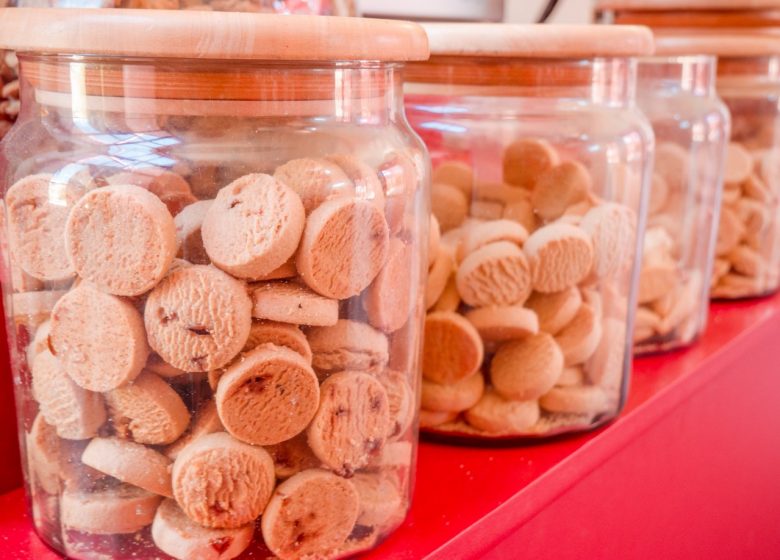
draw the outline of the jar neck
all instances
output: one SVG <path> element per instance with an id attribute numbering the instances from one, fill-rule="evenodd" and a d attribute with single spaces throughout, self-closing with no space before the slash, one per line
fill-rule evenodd
<path id="1" fill-rule="evenodd" d="M 329 121 L 382 123 L 399 119 L 403 114 L 403 94 L 400 76 L 402 64 L 367 62 L 321 64 L 260 62 L 206 61 L 140 59 L 100 59 L 87 57 L 20 55 L 23 95 L 37 105 L 70 111 L 76 117 L 98 113 L 128 113 L 157 116 L 277 118 L 321 118 Z"/>
<path id="2" fill-rule="evenodd" d="M 703 97 L 715 97 L 716 57 L 695 55 L 688 56 L 645 57 L 639 60 L 638 67 L 638 92 L 640 97 L 651 95 L 672 95 L 680 93 Z"/>
<path id="3" fill-rule="evenodd" d="M 631 105 L 635 100 L 636 60 L 630 58 L 556 59 L 436 57 L 425 63 L 409 63 L 406 75 L 406 91 L 412 93 L 440 93 L 444 95 L 470 95 L 533 98 L 557 98 L 613 106 Z"/>

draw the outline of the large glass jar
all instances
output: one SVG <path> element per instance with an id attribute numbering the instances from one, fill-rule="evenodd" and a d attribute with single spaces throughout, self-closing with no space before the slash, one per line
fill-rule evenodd
<path id="1" fill-rule="evenodd" d="M 646 28 L 615 28 L 431 24 L 427 28 L 433 56 L 428 63 L 414 63 L 407 68 L 407 117 L 429 147 L 432 160 L 432 209 L 441 235 L 430 256 L 423 368 L 421 427 L 429 434 L 464 440 L 526 439 L 588 429 L 617 416 L 624 402 L 631 360 L 632 336 L 641 239 L 645 218 L 645 185 L 650 181 L 653 131 L 635 103 L 636 56 L 652 54 L 652 36 Z"/>
<path id="2" fill-rule="evenodd" d="M 652 124 L 656 139 L 654 172 L 651 187 L 638 296 L 639 306 L 634 334 L 636 352 L 644 353 L 677 348 L 690 344 L 704 331 L 707 319 L 711 278 L 719 220 L 724 163 L 729 135 L 729 113 L 714 91 L 716 60 L 713 56 L 670 56 L 645 57 L 639 62 L 638 104 Z"/>
<path id="3" fill-rule="evenodd" d="M 248 548 L 258 557 L 333 558 L 372 548 L 403 521 L 409 504 L 416 443 L 416 411 L 428 230 L 428 158 L 404 117 L 400 71 L 405 60 L 427 58 L 426 34 L 415 24 L 346 18 L 288 17 L 282 26 L 276 16 L 107 10 L 18 10 L 0 11 L 0 45 L 19 51 L 23 111 L 0 151 L 5 251 L 11 274 L 4 281 L 28 487 L 36 530 L 49 545 L 73 558 L 234 558 Z"/>

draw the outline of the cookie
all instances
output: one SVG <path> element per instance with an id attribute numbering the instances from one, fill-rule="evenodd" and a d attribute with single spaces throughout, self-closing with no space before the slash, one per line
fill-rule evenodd
<path id="1" fill-rule="evenodd" d="M 65 231 L 69 214 L 85 191 L 84 187 L 72 182 L 63 182 L 51 175 L 41 174 L 26 177 L 13 184 L 8 190 L 5 197 L 5 209 L 7 214 L 8 240 L 12 265 L 21 269 L 23 273 L 41 281 L 52 282 L 68 281 L 76 273 L 65 246 Z M 13 283 L 21 289 L 20 282 Z"/>
<path id="2" fill-rule="evenodd" d="M 133 305 L 127 301 L 112 295 L 104 293 L 86 282 L 61 297 L 52 311 L 49 341 L 52 351 L 58 356 L 63 368 L 79 386 L 92 391 L 109 391 L 130 382 L 138 376 L 147 360 L 149 350 L 142 317 Z"/>
<path id="3" fill-rule="evenodd" d="M 274 174 L 274 180 L 292 189 L 300 198 L 307 214 L 327 200 L 343 196 L 351 196 L 355 194 L 355 185 L 341 166 L 331 158 L 327 159 L 302 158 L 292 160 L 277 168 Z"/>
<path id="4" fill-rule="evenodd" d="M 286 347 L 264 344 L 242 355 L 241 359 L 227 368 L 218 383 L 215 398 L 220 419 L 226 430 L 238 440 L 255 445 L 273 445 L 289 439 L 302 432 L 313 418 L 319 404 L 320 393 L 317 376 L 304 358 Z"/>
<path id="5" fill-rule="evenodd" d="M 522 199 L 516 201 L 507 203 L 504 207 L 502 215 L 503 219 L 514 221 L 521 225 L 530 233 L 536 229 L 537 225 L 537 219 L 532 205 L 529 199 Z"/>
<path id="6" fill-rule="evenodd" d="M 188 518 L 174 500 L 166 499 L 159 506 L 154 517 L 151 532 L 154 545 L 164 553 L 178 560 L 230 560 L 237 557 L 248 548 L 253 538 L 255 527 L 253 523 L 232 529 L 211 529 L 203 527 Z"/>
<path id="7" fill-rule="evenodd" d="M 313 452 L 323 464 L 341 476 L 350 476 L 359 469 L 367 465 L 371 457 L 379 452 L 385 443 L 390 422 L 389 402 L 385 389 L 375 377 L 364 373 L 346 371 L 332 375 L 322 383 L 320 391 L 321 397 L 319 407 L 307 430 L 308 442 Z"/>
<path id="8" fill-rule="evenodd" d="M 556 382 L 555 387 L 565 387 L 581 385 L 584 383 L 585 375 L 581 366 L 571 366 L 569 367 L 565 367 L 562 373 Z M 613 341 L 613 343 L 617 343 L 619 341 Z"/>
<path id="9" fill-rule="evenodd" d="M 716 256 L 725 256 L 738 245 L 745 232 L 745 227 L 736 212 L 728 207 L 724 206 L 721 209 L 715 252 Z"/>
<path id="10" fill-rule="evenodd" d="M 569 288 L 558 292 L 544 293 L 534 292 L 526 302 L 525 306 L 536 314 L 540 330 L 549 334 L 554 335 L 564 328 L 575 316 L 579 310 L 582 303 L 581 291 L 574 287 Z"/>
<path id="11" fill-rule="evenodd" d="M 144 188 L 156 196 L 165 204 L 171 215 L 176 216 L 187 206 L 196 203 L 198 199 L 194 195 L 189 184 L 181 175 L 165 169 L 154 167 L 144 167 L 118 173 L 107 178 L 106 182 L 110 185 L 132 185 Z"/>
<path id="12" fill-rule="evenodd" d="M 505 307 L 489 307 L 472 310 L 466 313 L 465 316 L 477 330 L 484 342 L 499 342 L 521 338 L 538 333 L 539 329 L 538 319 L 533 311 L 519 306 L 509 306 Z"/>
<path id="13" fill-rule="evenodd" d="M 187 373 L 167 363 L 158 355 L 154 353 L 151 353 L 148 358 L 144 369 L 161 377 L 167 379 L 173 379 L 184 375 Z"/>
<path id="14" fill-rule="evenodd" d="M 105 393 L 105 398 L 114 430 L 121 437 L 133 440 L 138 443 L 153 445 L 163 445 L 172 443 L 182 435 L 189 424 L 190 414 L 180 396 L 164 381 L 159 376 L 145 371 L 136 378 L 134 382 Z"/>
<path id="15" fill-rule="evenodd" d="M 279 485 L 269 503 L 261 520 L 262 535 L 270 551 L 282 560 L 291 560 L 309 557 L 328 557 L 347 540 L 355 525 L 360 509 L 360 499 L 356 489 L 350 481 L 323 470 L 311 469 L 297 474 Z"/>
<path id="16" fill-rule="evenodd" d="M 677 265 L 668 259 L 655 262 L 643 262 L 640 274 L 637 299 L 639 304 L 643 304 L 651 302 L 671 292 L 679 282 Z"/>
<path id="17" fill-rule="evenodd" d="M 507 342 L 500 346 L 493 359 L 490 368 L 490 378 L 496 391 L 504 398 L 520 401 L 533 400 L 548 392 L 555 384 L 564 369 L 564 355 L 552 336 L 546 333 L 540 333 L 521 340 Z"/>
<path id="18" fill-rule="evenodd" d="M 36 482 L 46 493 L 58 495 L 62 487 L 60 466 L 62 461 L 62 441 L 58 435 L 55 427 L 45 421 L 44 414 L 40 413 L 35 418 L 29 433 L 25 433 L 25 450 L 28 467 L 28 475 L 31 479 L 31 485 Z"/>
<path id="19" fill-rule="evenodd" d="M 333 326 L 338 320 L 338 300 L 324 297 L 297 283 L 284 281 L 255 284 L 251 286 L 251 296 L 253 303 L 252 314 L 254 318 L 288 323 L 298 325 L 321 326 Z"/>
<path id="20" fill-rule="evenodd" d="M 585 362 L 593 355 L 601 339 L 602 331 L 600 319 L 591 305 L 583 304 L 575 316 L 554 338 L 563 353 L 565 365 L 570 366 Z"/>
<path id="21" fill-rule="evenodd" d="M 388 363 L 389 357 L 387 337 L 383 334 L 365 323 L 344 319 L 340 319 L 334 326 L 313 328 L 308 332 L 308 339 L 313 355 L 312 363 L 318 374 L 325 376 L 337 372 L 347 370 L 362 371 L 375 374 L 381 372 Z"/>
<path id="22" fill-rule="evenodd" d="M 390 416 L 390 424 L 388 438 L 395 438 L 406 433 L 413 421 L 417 406 L 416 396 L 404 372 L 387 369 L 377 378 L 387 391 Z"/>
<path id="23" fill-rule="evenodd" d="M 593 245 L 588 234 L 576 226 L 560 223 L 554 223 L 536 230 L 525 243 L 524 248 L 532 274 L 532 285 L 534 290 L 543 293 L 558 292 L 579 284 L 590 272 L 593 262 Z"/>
<path id="24" fill-rule="evenodd" d="M 461 299 L 457 287 L 456 279 L 454 275 L 451 275 L 447 281 L 443 290 L 433 306 L 430 309 L 430 311 L 441 311 L 452 312 L 457 311 L 461 303 Z"/>
<path id="25" fill-rule="evenodd" d="M 151 493 L 169 497 L 173 496 L 172 491 L 170 473 L 171 460 L 154 449 L 129 441 L 116 438 L 106 438 L 98 437 L 91 440 L 83 452 L 81 459 L 84 464 L 123 482 L 143 489 Z"/>
<path id="26" fill-rule="evenodd" d="M 351 480 L 360 497 L 360 509 L 357 520 L 358 525 L 374 527 L 376 531 L 387 531 L 399 525 L 405 516 L 407 507 L 397 480 L 387 473 L 358 473 Z"/>
<path id="27" fill-rule="evenodd" d="M 433 382 L 443 384 L 451 384 L 475 374 L 480 368 L 484 355 L 484 346 L 478 331 L 467 319 L 457 313 L 449 312 L 437 312 L 428 314 L 425 320 L 423 357 L 422 362 L 423 376 Z"/>
<path id="28" fill-rule="evenodd" d="M 17 293 L 11 294 L 11 308 L 15 324 L 20 325 L 24 325 L 30 331 L 36 331 L 44 322 L 49 321 L 51 314 L 57 303 L 67 292 L 58 290 L 54 291 L 42 291 Z"/>
<path id="29" fill-rule="evenodd" d="M 539 406 L 536 400 L 520 401 L 506 399 L 489 387 L 477 404 L 467 410 L 464 415 L 465 419 L 472 427 L 491 434 L 510 433 L 521 433 L 529 431 L 538 421 L 540 414 Z"/>
<path id="30" fill-rule="evenodd" d="M 441 239 L 441 230 L 438 221 L 435 216 L 431 215 L 429 220 L 428 255 L 428 263 L 429 267 L 433 265 L 433 263 L 437 256 Z"/>
<path id="31" fill-rule="evenodd" d="M 470 204 L 469 213 L 472 218 L 485 220 L 496 221 L 502 218 L 504 206 L 501 203 L 483 200 L 475 200 Z"/>
<path id="32" fill-rule="evenodd" d="M 376 171 L 355 157 L 347 154 L 330 155 L 324 159 L 335 164 L 342 169 L 354 186 L 354 194 L 355 198 L 372 202 L 378 208 L 383 211 L 385 210 L 385 194 L 383 186 Z"/>
<path id="33" fill-rule="evenodd" d="M 222 424 L 218 414 L 216 402 L 210 399 L 203 402 L 192 417 L 190 424 L 185 432 L 174 442 L 163 449 L 163 454 L 171 460 L 175 460 L 183 449 L 188 445 L 200 437 L 212 433 L 224 431 L 224 427 Z"/>
<path id="34" fill-rule="evenodd" d="M 107 418 L 102 395 L 84 389 L 75 383 L 68 374 L 62 361 L 46 349 L 36 357 L 32 365 L 32 396 L 39 403 L 40 411 L 47 423 L 55 427 L 57 433 L 61 438 L 79 440 L 94 437 Z"/>
<path id="35" fill-rule="evenodd" d="M 460 412 L 470 408 L 476 404 L 482 396 L 485 387 L 483 375 L 476 374 L 452 384 L 443 385 L 423 379 L 422 384 L 422 396 L 421 405 L 423 409 L 431 411 L 448 412 Z"/>
<path id="36" fill-rule="evenodd" d="M 729 142 L 726 153 L 726 157 L 724 167 L 724 183 L 742 183 L 748 179 L 752 172 L 753 168 L 753 160 L 751 155 L 741 144 L 734 142 Z"/>
<path id="37" fill-rule="evenodd" d="M 268 273 L 255 279 L 258 281 L 267 281 L 289 279 L 295 278 L 297 275 L 297 270 L 294 259 L 292 259 Z"/>
<path id="38" fill-rule="evenodd" d="M 469 212 L 469 199 L 458 187 L 444 183 L 434 183 L 431 187 L 431 210 L 438 222 L 442 232 L 446 232 L 459 226 L 463 223 Z"/>
<path id="39" fill-rule="evenodd" d="M 127 484 L 122 484 L 117 486 L 109 486 L 104 489 L 87 491 L 76 489 L 66 489 L 62 494 L 60 501 L 60 520 L 64 529 L 75 530 L 80 532 L 101 535 L 112 535 L 136 533 L 152 523 L 156 510 L 163 497 Z"/>
<path id="40" fill-rule="evenodd" d="M 488 244 L 500 241 L 505 241 L 513 243 L 520 246 L 526 241 L 529 235 L 527 230 L 519 223 L 511 220 L 501 219 L 498 219 L 476 225 L 468 230 L 464 235 L 459 251 L 459 260 L 461 261 L 468 255 L 478 249 Z"/>
<path id="41" fill-rule="evenodd" d="M 201 232 L 202 224 L 208 210 L 212 204 L 212 200 L 202 200 L 189 205 L 175 216 L 174 221 L 176 228 L 176 237 L 177 249 L 176 256 L 194 264 L 210 264 L 210 260 L 204 248 Z"/>
<path id="42" fill-rule="evenodd" d="M 311 365 L 313 354 L 307 338 L 298 326 L 287 323 L 282 323 L 270 321 L 253 321 L 247 342 L 243 350 L 246 351 L 251 350 L 263 344 L 269 343 L 279 346 L 283 346 L 288 348 L 299 354 Z"/>
<path id="43" fill-rule="evenodd" d="M 503 177 L 505 182 L 528 189 L 533 189 L 538 178 L 547 171 L 559 164 L 559 156 L 553 147 L 546 141 L 529 138 L 524 138 L 515 141 L 506 148 L 503 159 Z"/>
<path id="44" fill-rule="evenodd" d="M 433 171 L 431 179 L 433 183 L 445 183 L 457 187 L 467 198 L 471 198 L 474 181 L 474 173 L 472 168 L 468 163 L 456 161 L 446 161 L 436 167 Z"/>
<path id="45" fill-rule="evenodd" d="M 447 411 L 443 412 L 439 411 L 429 411 L 422 408 L 419 412 L 419 424 L 420 428 L 435 428 L 454 421 L 458 417 L 459 413 L 455 411 Z"/>
<path id="46" fill-rule="evenodd" d="M 593 244 L 593 272 L 597 278 L 610 278 L 619 272 L 627 269 L 632 265 L 635 248 L 636 232 L 636 217 L 633 211 L 627 207 L 620 204 L 610 203 L 603 203 L 586 212 L 579 226 L 589 235 Z"/>
<path id="47" fill-rule="evenodd" d="M 558 413 L 581 414 L 591 413 L 596 414 L 608 411 L 611 406 L 607 393 L 599 386 L 573 386 L 571 387 L 555 387 L 540 398 L 539 403 L 542 409 L 549 412 Z"/>
<path id="48" fill-rule="evenodd" d="M 581 163 L 574 161 L 566 161 L 552 167 L 537 177 L 533 189 L 531 202 L 537 214 L 542 220 L 549 221 L 554 220 L 563 215 L 567 208 L 586 199 L 592 188 L 592 180 L 589 172 Z"/>
<path id="49" fill-rule="evenodd" d="M 276 479 L 285 480 L 298 473 L 308 469 L 320 467 L 321 463 L 312 452 L 307 441 L 306 434 L 304 433 L 299 435 L 278 444 L 263 447 L 268 451 L 272 458 L 274 463 Z"/>
<path id="50" fill-rule="evenodd" d="M 416 299 L 413 287 L 419 284 L 411 279 L 418 275 L 418 268 L 413 258 L 414 254 L 412 246 L 397 238 L 392 238 L 390 242 L 387 261 L 386 265 L 379 273 L 364 294 L 361 302 L 370 324 L 381 331 L 389 333 L 400 329 L 408 320 L 412 306 Z"/>
<path id="51" fill-rule="evenodd" d="M 464 302 L 474 307 L 521 305 L 531 293 L 532 275 L 531 265 L 522 250 L 515 244 L 505 241 L 498 241 L 484 246 L 468 255 L 460 265 L 457 272 L 456 281 L 459 293 Z"/>
<path id="52" fill-rule="evenodd" d="M 215 268 L 201 265 L 194 265 L 172 271 L 150 294 L 145 305 L 144 320 L 150 346 L 168 363 L 184 371 L 197 372 L 208 371 L 225 366 L 244 346 L 248 338 L 251 325 L 252 302 L 243 283 Z"/>
<path id="53" fill-rule="evenodd" d="M 439 247 L 438 254 L 435 259 L 428 272 L 425 295 L 425 305 L 428 310 L 432 308 L 441 297 L 455 269 L 455 262 L 452 250 L 448 247 L 443 245 Z"/>
<path id="54" fill-rule="evenodd" d="M 173 465 L 172 480 L 175 499 L 188 518 L 201 526 L 214 529 L 237 529 L 255 520 L 266 508 L 275 484 L 273 460 L 264 449 L 239 442 L 223 431 L 202 436 L 181 451 Z"/>
<path id="55" fill-rule="evenodd" d="M 370 285 L 385 264 L 389 246 L 389 230 L 384 216 L 371 202 L 349 198 L 340 198 L 325 202 L 309 215 L 297 255 L 297 269 L 304 282 L 317 293 L 335 299 L 344 299 L 357 295 Z"/>
<path id="56" fill-rule="evenodd" d="M 160 199 L 143 188 L 130 185 L 115 185 L 92 190 L 82 197 L 74 206 L 69 216 L 66 227 L 66 248 L 73 266 L 79 277 L 92 283 L 102 291 L 121 296 L 135 296 L 143 294 L 156 285 L 167 272 L 176 254 L 176 230 L 173 218 Z"/>
<path id="57" fill-rule="evenodd" d="M 423 170 L 418 171 L 414 160 L 399 152 L 392 152 L 385 159 L 378 169 L 378 175 L 384 191 L 386 200 L 385 215 L 391 232 L 395 234 L 399 232 L 403 226 L 405 216 L 409 214 L 407 210 L 407 204 L 412 198 L 422 179 Z"/>

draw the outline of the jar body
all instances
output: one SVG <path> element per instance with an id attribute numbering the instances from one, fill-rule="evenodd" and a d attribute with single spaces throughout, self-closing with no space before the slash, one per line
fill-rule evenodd
<path id="1" fill-rule="evenodd" d="M 428 310 L 424 352 L 421 427 L 427 434 L 469 440 L 528 439 L 587 429 L 617 416 L 623 404 L 630 367 L 632 326 L 638 263 L 637 239 L 644 227 L 644 191 L 653 144 L 652 129 L 633 103 L 634 66 L 625 60 L 480 62 L 467 69 L 455 63 L 442 73 L 428 72 L 448 80 L 455 75 L 470 84 L 425 83 L 422 71 L 407 84 L 407 116 L 430 150 L 432 162 L 432 211 L 441 226 L 441 243 L 430 265 L 426 302 Z M 439 365 L 448 354 L 454 364 L 449 370 Z"/>
<path id="2" fill-rule="evenodd" d="M 397 64 L 272 64 L 100 59 L 21 55 L 23 114 L 2 145 L 4 291 L 27 481 L 36 530 L 47 543 L 73 558 L 157 558 L 162 552 L 181 559 L 214 553 L 230 559 L 247 549 L 284 558 L 335 557 L 370 549 L 403 521 L 409 504 L 416 439 L 417 378 L 427 240 L 428 155 L 404 118 Z"/>
<path id="3" fill-rule="evenodd" d="M 634 336 L 636 352 L 643 353 L 674 349 L 690 344 L 704 331 L 707 319 L 710 283 L 719 219 L 724 164 L 729 132 L 729 113 L 715 94 L 715 60 L 712 56 L 642 58 L 639 63 L 638 104 L 652 124 L 656 139 L 655 166 L 648 207 L 648 218 L 638 296 L 639 308 Z"/>

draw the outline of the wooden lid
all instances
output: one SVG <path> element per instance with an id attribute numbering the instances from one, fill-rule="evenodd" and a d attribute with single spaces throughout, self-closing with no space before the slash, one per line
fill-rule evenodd
<path id="1" fill-rule="evenodd" d="M 716 55 L 722 57 L 752 57 L 780 55 L 780 36 L 754 32 L 724 34 L 715 32 L 709 33 L 698 33 L 692 34 L 655 34 L 656 53 L 660 55 L 680 55 L 701 54 Z"/>
<path id="2" fill-rule="evenodd" d="M 0 49 L 49 54 L 83 54 L 107 56 L 224 60 L 289 61 L 407 61 L 428 59 L 428 49 L 426 35 L 420 26 L 410 22 L 355 18 L 307 16 L 285 16 L 243 13 L 153 10 L 49 9 L 15 8 L 0 10 Z"/>
<path id="3" fill-rule="evenodd" d="M 780 8 L 780 0 L 596 0 L 596 10 L 623 10 L 658 11 L 719 10 L 737 11 L 752 10 L 760 10 L 776 8 Z"/>
<path id="4" fill-rule="evenodd" d="M 639 26 L 550 25 L 468 24 L 455 24 L 434 23 L 422 25 L 428 34 L 432 56 L 445 56 L 539 58 L 584 58 L 610 56 L 645 56 L 653 53 L 653 39 L 651 31 L 647 28 Z"/>

